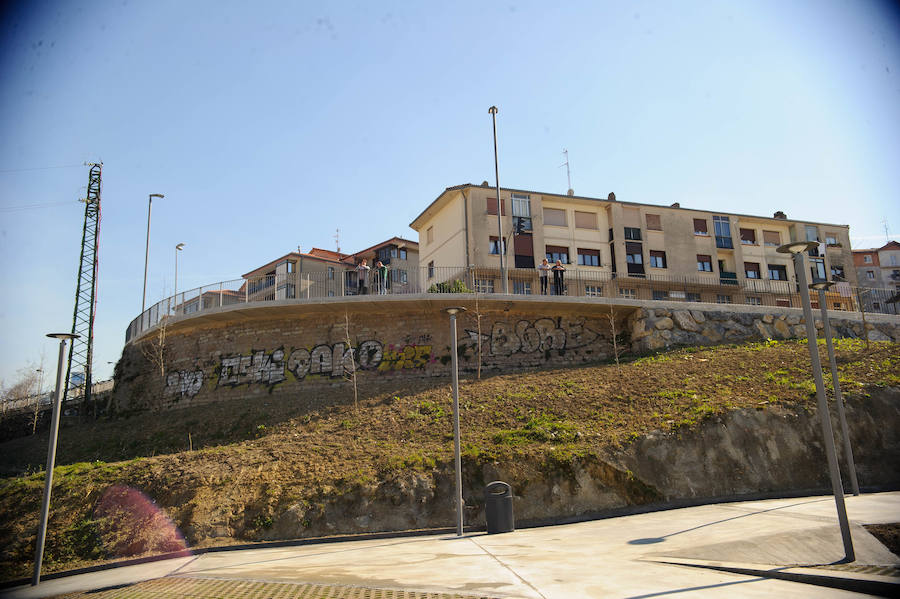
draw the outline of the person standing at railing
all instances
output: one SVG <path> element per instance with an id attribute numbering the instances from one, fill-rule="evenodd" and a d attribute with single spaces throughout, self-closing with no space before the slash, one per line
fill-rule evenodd
<path id="1" fill-rule="evenodd" d="M 552 268 L 554 280 L 555 295 L 563 295 L 564 289 L 564 275 L 565 269 L 560 260 L 558 259 Z"/>
<path id="2" fill-rule="evenodd" d="M 548 262 L 547 258 L 544 258 L 537 268 L 539 272 L 541 295 L 547 295 L 549 274 L 551 267 Z"/>
<path id="3" fill-rule="evenodd" d="M 358 276 L 358 295 L 367 295 L 367 279 L 370 269 L 370 268 L 367 264 L 367 259 L 363 258 L 357 266 L 356 268 Z"/>
<path id="4" fill-rule="evenodd" d="M 388 267 L 379 260 L 376 262 L 375 269 L 375 275 L 378 288 L 378 295 L 384 295 L 387 293 Z"/>

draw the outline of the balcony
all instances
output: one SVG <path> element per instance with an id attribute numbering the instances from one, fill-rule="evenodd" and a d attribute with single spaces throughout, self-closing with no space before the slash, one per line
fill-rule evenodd
<path id="1" fill-rule="evenodd" d="M 737 285 L 737 273 L 734 272 L 720 271 L 719 276 L 720 280 L 720 284 L 725 285 Z"/>
<path id="2" fill-rule="evenodd" d="M 734 249 L 732 238 L 728 236 L 724 236 L 716 235 L 716 247 L 723 249 Z"/>

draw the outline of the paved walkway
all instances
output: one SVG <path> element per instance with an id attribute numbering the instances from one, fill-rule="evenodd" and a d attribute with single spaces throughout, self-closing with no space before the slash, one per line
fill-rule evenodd
<path id="1" fill-rule="evenodd" d="M 3 596 L 14 598 L 49 597 L 100 589 L 109 590 L 84 596 L 99 599 L 122 597 L 367 597 L 402 598 L 511 597 L 533 599 L 568 599 L 584 597 L 849 597 L 861 592 L 900 595 L 899 560 L 860 525 L 900 522 L 900 491 L 846 498 L 857 559 L 853 564 L 828 566 L 844 558 L 833 498 L 827 496 L 709 505 L 565 525 L 520 530 L 501 535 L 426 536 L 210 553 L 44 581 L 37 587 L 10 588 Z"/>

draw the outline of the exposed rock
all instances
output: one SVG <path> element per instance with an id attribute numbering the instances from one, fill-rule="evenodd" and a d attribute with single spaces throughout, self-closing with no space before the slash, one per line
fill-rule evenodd
<path id="1" fill-rule="evenodd" d="M 664 317 L 657 321 L 656 321 L 654 325 L 656 329 L 661 330 L 668 330 L 673 328 L 673 323 L 672 319 L 668 317 Z"/>
<path id="2" fill-rule="evenodd" d="M 673 335 L 671 330 L 662 330 L 658 333 L 662 338 L 668 341 L 672 339 Z"/>
<path id="3" fill-rule="evenodd" d="M 798 338 L 802 338 L 806 337 L 806 329 L 805 325 L 797 325 L 793 327 L 794 336 Z"/>
<path id="4" fill-rule="evenodd" d="M 707 320 L 703 312 L 698 310 L 691 310 L 690 313 L 694 320 L 698 323 L 703 323 Z"/>
<path id="5" fill-rule="evenodd" d="M 711 343 L 716 343 L 720 342 L 723 338 L 722 334 L 715 328 L 711 326 L 707 326 L 702 332 L 701 334 L 708 339 Z"/>
<path id="6" fill-rule="evenodd" d="M 792 336 L 792 332 L 790 328 L 787 324 L 785 320 L 780 319 L 774 322 L 774 329 L 777 337 L 781 339 L 786 339 Z"/>
<path id="7" fill-rule="evenodd" d="M 655 316 L 658 317 L 669 317 L 671 314 L 669 310 L 663 309 L 661 309 L 657 308 L 659 309 L 655 309 Z"/>
<path id="8" fill-rule="evenodd" d="M 887 335 L 877 329 L 873 329 L 868 332 L 868 339 L 871 341 L 891 341 L 892 339 Z"/>
<path id="9" fill-rule="evenodd" d="M 766 314 L 762 316 L 762 321 L 767 324 L 772 324 L 775 317 L 771 314 Z"/>
<path id="10" fill-rule="evenodd" d="M 685 310 L 677 310 L 673 312 L 673 317 L 679 328 L 686 331 L 698 332 L 700 329 L 694 321 L 689 312 Z"/>
<path id="11" fill-rule="evenodd" d="M 818 319 L 816 319 L 814 323 L 817 330 L 823 330 L 824 328 L 824 324 L 822 320 Z"/>
<path id="12" fill-rule="evenodd" d="M 664 348 L 666 345 L 665 340 L 658 334 L 655 333 L 649 337 L 648 342 L 648 350 L 653 351 Z"/>
<path id="13" fill-rule="evenodd" d="M 801 323 L 802 319 L 800 316 L 793 315 L 786 317 L 787 324 L 792 325 L 792 326 Z"/>
<path id="14" fill-rule="evenodd" d="M 771 328 L 766 325 L 763 321 L 756 321 L 754 324 L 755 329 L 756 329 L 762 338 L 767 339 L 772 338 L 773 334 Z"/>
<path id="15" fill-rule="evenodd" d="M 645 337 L 651 333 L 646 327 L 646 320 L 642 319 L 635 319 L 632 325 L 631 337 L 632 341 L 637 341 Z"/>

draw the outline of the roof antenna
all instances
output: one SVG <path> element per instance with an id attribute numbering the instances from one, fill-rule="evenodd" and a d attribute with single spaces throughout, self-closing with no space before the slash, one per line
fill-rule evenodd
<path id="1" fill-rule="evenodd" d="M 882 219 L 882 223 L 884 227 L 885 235 L 885 242 L 888 243 L 890 242 L 890 236 L 889 232 L 888 221 L 886 217 Z"/>
<path id="2" fill-rule="evenodd" d="M 572 189 L 569 162 L 568 153 L 567 149 L 563 149 L 563 153 L 566 159 L 562 165 L 559 165 L 559 167 L 565 166 L 567 171 L 567 181 L 568 185 L 567 196 L 574 196 L 574 190 Z"/>
<path id="3" fill-rule="evenodd" d="M 337 253 L 339 254 L 341 253 L 340 242 L 340 231 L 339 227 L 336 231 L 335 235 L 333 236 L 335 240 Z"/>

